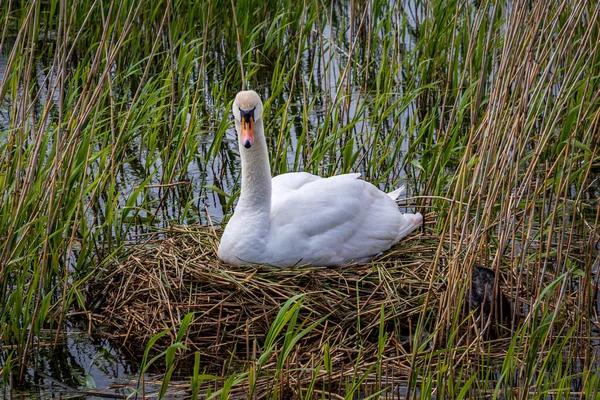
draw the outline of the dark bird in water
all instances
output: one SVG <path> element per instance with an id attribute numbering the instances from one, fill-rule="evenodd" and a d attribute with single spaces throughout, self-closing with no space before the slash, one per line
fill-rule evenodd
<path id="1" fill-rule="evenodd" d="M 474 266 L 471 275 L 471 286 L 467 293 L 469 311 L 475 311 L 476 318 L 483 317 L 484 326 L 491 317 L 492 326 L 496 327 L 501 323 L 505 323 L 510 321 L 512 314 L 511 304 L 507 298 L 496 283 L 495 272 L 491 269 L 481 266 Z"/>

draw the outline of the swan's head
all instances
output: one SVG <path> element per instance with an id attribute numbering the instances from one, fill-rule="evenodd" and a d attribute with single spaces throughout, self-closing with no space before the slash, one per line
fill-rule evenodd
<path id="1" fill-rule="evenodd" d="M 263 106 L 260 97 L 255 91 L 250 90 L 248 91 L 242 91 L 237 94 L 232 107 L 232 110 L 239 135 L 240 144 L 244 147 L 248 149 L 254 144 L 255 122 L 260 121 L 262 118 Z"/>

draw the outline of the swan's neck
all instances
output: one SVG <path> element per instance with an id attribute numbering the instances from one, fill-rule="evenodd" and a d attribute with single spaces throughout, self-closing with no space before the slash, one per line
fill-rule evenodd
<path id="1" fill-rule="evenodd" d="M 263 131 L 263 124 L 261 120 L 255 122 L 255 141 L 251 148 L 247 149 L 240 144 L 240 153 L 242 165 L 242 183 L 240 199 L 236 208 L 236 213 L 240 212 L 244 213 L 261 215 L 265 218 L 262 222 L 268 224 L 271 205 L 271 179 L 268 153 Z"/>

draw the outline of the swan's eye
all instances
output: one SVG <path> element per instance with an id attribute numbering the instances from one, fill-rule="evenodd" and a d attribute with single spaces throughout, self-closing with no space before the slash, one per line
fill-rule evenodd
<path id="1" fill-rule="evenodd" d="M 254 116 L 254 112 L 256 108 L 255 106 L 253 109 L 249 110 L 242 110 L 241 108 L 239 109 L 240 113 L 240 118 L 241 120 L 245 120 L 246 123 L 248 123 L 252 120 L 253 121 L 255 120 Z"/>

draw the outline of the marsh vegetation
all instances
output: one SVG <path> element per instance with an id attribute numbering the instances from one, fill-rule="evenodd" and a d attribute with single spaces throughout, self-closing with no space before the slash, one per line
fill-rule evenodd
<path id="1" fill-rule="evenodd" d="M 174 273 L 157 274 L 152 287 L 172 290 L 178 281 L 219 292 L 219 286 L 244 288 L 248 304 L 241 297 L 232 315 L 242 316 L 264 304 L 263 331 L 253 340 L 238 337 L 241 351 L 222 345 L 216 355 L 188 338 L 204 317 L 213 316 L 216 345 L 224 331 L 219 314 L 154 315 L 157 322 L 140 338 L 137 359 L 144 369 L 158 353 L 164 377 L 157 396 L 173 387 L 179 359 L 192 366 L 177 379 L 182 393 L 194 396 L 357 396 L 367 394 L 408 398 L 594 398 L 598 396 L 600 219 L 600 3 L 593 1 L 372 1 L 296 2 L 288 0 L 226 1 L 4 0 L 0 4 L 0 256 L 0 365 L 4 395 L 29 382 L 43 355 L 55 346 L 68 326 L 82 326 L 93 331 L 108 314 L 98 315 L 98 277 L 140 277 L 140 270 L 128 268 L 143 249 L 171 245 L 165 255 L 148 252 L 149 277 L 166 265 Z M 249 86 L 263 97 L 265 126 L 273 174 L 302 170 L 327 176 L 354 170 L 385 191 L 406 183 L 411 195 L 402 205 L 426 215 L 425 229 L 371 264 L 337 270 L 300 270 L 226 269 L 214 256 L 221 222 L 230 217 L 239 192 L 238 153 L 229 110 L 236 92 Z M 465 296 L 474 265 L 491 267 L 512 307 L 512 317 L 496 335 L 484 335 L 485 322 L 466 310 Z M 180 259 L 197 273 L 181 275 Z M 320 340 L 309 347 L 307 340 L 319 332 Z M 217 360 L 224 366 L 216 371 L 207 360 Z M 321 284 L 318 297 L 309 283 Z M 118 282 L 108 289 L 130 288 Z"/>

